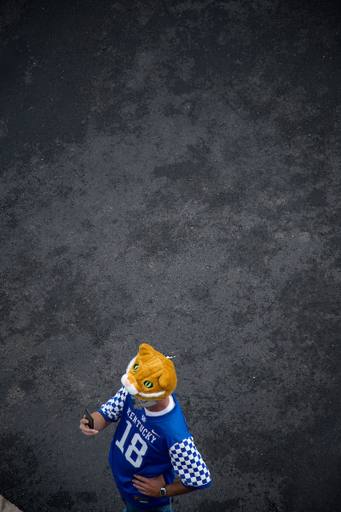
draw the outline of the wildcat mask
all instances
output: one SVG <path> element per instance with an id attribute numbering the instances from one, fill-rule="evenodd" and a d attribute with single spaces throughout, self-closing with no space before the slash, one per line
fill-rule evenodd
<path id="1" fill-rule="evenodd" d="M 121 378 L 122 383 L 130 394 L 142 401 L 149 401 L 162 400 L 171 394 L 176 387 L 177 381 L 176 373 L 172 361 L 159 352 L 155 350 L 148 344 L 141 344 L 137 356 L 130 361 L 125 374 Z"/>

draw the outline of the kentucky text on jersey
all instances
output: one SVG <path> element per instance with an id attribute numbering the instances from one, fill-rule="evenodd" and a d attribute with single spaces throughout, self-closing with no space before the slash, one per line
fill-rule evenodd
<path id="1" fill-rule="evenodd" d="M 137 417 L 133 411 L 128 406 L 127 415 L 129 417 L 139 430 L 143 437 L 145 438 L 153 444 L 156 439 L 156 437 L 151 433 Z"/>

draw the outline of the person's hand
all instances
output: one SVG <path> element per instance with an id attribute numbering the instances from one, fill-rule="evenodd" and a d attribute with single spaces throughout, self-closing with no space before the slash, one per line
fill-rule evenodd
<path id="1" fill-rule="evenodd" d="M 160 491 L 161 487 L 165 486 L 165 481 L 162 474 L 155 477 L 150 478 L 144 477 L 140 475 L 134 475 L 132 482 L 133 484 L 142 494 L 154 497 L 160 497 Z"/>
<path id="2" fill-rule="evenodd" d="M 90 429 L 88 425 L 89 421 L 86 417 L 85 414 L 84 416 L 80 421 L 80 425 L 79 427 L 83 434 L 87 436 L 92 436 L 98 434 L 99 431 L 95 429 Z"/>

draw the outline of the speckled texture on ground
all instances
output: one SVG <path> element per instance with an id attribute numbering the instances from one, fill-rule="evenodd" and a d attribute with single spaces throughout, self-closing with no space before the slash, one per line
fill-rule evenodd
<path id="1" fill-rule="evenodd" d="M 1 306 L 1 443 L 0 492 L 25 512 L 85 511 L 100 512 L 121 510 L 122 505 L 106 461 L 113 430 L 89 440 L 77 428 L 85 406 L 95 410 L 118 389 L 122 372 L 142 341 L 167 354 L 173 356 L 179 379 L 177 395 L 197 444 L 212 473 L 212 488 L 174 499 L 175 512 L 339 512 L 341 456 L 340 245 L 340 92 L 341 74 L 340 17 L 337 2 L 261 0 L 185 1 L 5 0 L 0 10 Z"/>

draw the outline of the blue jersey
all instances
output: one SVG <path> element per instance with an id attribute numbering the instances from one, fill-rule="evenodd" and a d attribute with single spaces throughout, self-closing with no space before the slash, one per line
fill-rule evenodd
<path id="1" fill-rule="evenodd" d="M 116 395 L 101 407 L 99 411 L 107 421 L 114 422 L 121 418 L 114 435 L 109 456 L 109 462 L 119 491 L 126 500 L 142 508 L 160 507 L 169 504 L 169 498 L 156 498 L 143 495 L 132 484 L 133 474 L 139 474 L 148 478 L 163 474 L 166 485 L 174 482 L 175 471 L 178 474 L 184 486 L 195 489 L 204 488 L 211 485 L 211 479 L 209 471 L 195 445 L 192 437 L 188 429 L 180 406 L 173 394 L 175 405 L 172 410 L 161 416 L 147 416 L 145 409 L 134 409 L 130 395 L 123 386 Z"/>

